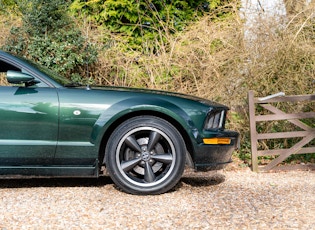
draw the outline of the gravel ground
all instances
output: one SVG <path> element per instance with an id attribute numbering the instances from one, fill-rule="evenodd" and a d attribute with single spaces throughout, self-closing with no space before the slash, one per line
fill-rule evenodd
<path id="1" fill-rule="evenodd" d="M 0 230 L 19 229 L 308 229 L 315 229 L 315 171 L 301 171 L 274 173 L 254 173 L 247 169 L 234 171 L 223 171 L 193 174 L 187 170 L 178 186 L 173 191 L 157 196 L 137 196 L 126 194 L 117 190 L 108 176 L 100 179 L 43 179 L 21 180 L 0 180 L 1 207 L 0 212 Z"/>

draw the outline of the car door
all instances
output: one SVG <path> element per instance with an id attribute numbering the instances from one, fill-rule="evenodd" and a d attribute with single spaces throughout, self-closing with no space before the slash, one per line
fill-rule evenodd
<path id="1" fill-rule="evenodd" d="M 30 86 L 18 85 L 11 85 L 5 81 L 6 71 L 12 69 L 16 71 L 19 69 L 0 61 L 0 68 L 2 66 L 0 73 L 0 131 L 0 167 L 17 167 L 24 166 L 22 167 L 33 166 L 31 167 L 50 165 L 53 161 L 56 148 L 58 129 L 58 115 L 59 111 L 58 96 L 55 88 L 46 86 L 42 84 Z"/>

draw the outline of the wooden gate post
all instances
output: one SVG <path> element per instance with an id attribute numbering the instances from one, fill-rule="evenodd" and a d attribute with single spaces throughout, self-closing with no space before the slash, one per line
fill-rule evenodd
<path id="1" fill-rule="evenodd" d="M 254 91 L 249 91 L 248 94 L 249 109 L 250 127 L 251 146 L 251 157 L 252 167 L 252 171 L 257 172 L 258 172 L 258 164 L 257 145 L 257 133 L 256 129 L 255 110 L 254 95 Z"/>

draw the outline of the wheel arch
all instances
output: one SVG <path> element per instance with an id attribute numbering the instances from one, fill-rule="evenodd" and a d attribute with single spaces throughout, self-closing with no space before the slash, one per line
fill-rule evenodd
<path id="1" fill-rule="evenodd" d="M 139 111 L 135 111 L 127 113 L 121 116 L 111 123 L 110 125 L 103 134 L 100 145 L 99 152 L 99 161 L 102 165 L 106 163 L 104 162 L 105 156 L 105 150 L 109 139 L 114 130 L 118 127 L 118 125 L 127 120 L 134 117 L 141 116 L 152 116 L 160 118 L 165 120 L 172 124 L 178 131 L 181 135 L 186 145 L 186 164 L 187 164 L 191 167 L 193 167 L 192 152 L 193 154 L 193 145 L 189 136 L 189 135 L 186 130 L 181 123 L 174 118 L 162 112 L 157 111 L 153 110 L 137 110 Z"/>

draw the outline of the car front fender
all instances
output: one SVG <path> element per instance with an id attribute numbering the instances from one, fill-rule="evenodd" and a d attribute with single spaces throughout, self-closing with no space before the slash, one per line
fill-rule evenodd
<path id="1" fill-rule="evenodd" d="M 132 98 L 118 102 L 114 104 L 107 109 L 100 115 L 93 128 L 92 134 L 91 138 L 93 143 L 100 145 L 104 135 L 111 135 L 106 131 L 110 130 L 113 126 L 117 125 L 117 121 L 121 121 L 129 118 L 133 116 L 140 115 L 150 114 L 152 115 L 157 114 L 157 116 L 164 115 L 162 116 L 170 118 L 170 121 L 176 121 L 187 133 L 191 138 L 196 139 L 200 138 L 199 136 L 198 129 L 196 128 L 194 123 L 186 112 L 175 104 L 165 100 L 161 99 Z"/>

